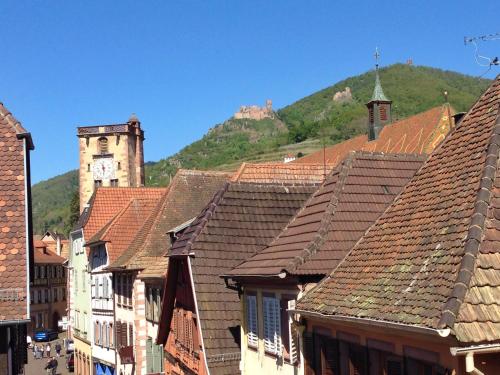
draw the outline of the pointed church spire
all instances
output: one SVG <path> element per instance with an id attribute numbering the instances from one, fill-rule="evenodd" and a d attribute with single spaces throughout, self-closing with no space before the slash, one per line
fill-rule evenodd
<path id="1" fill-rule="evenodd" d="M 384 125 L 391 122 L 391 101 L 385 95 L 382 88 L 379 75 L 378 62 L 380 55 L 377 47 L 374 56 L 376 61 L 375 68 L 375 85 L 372 97 L 371 98 L 367 105 L 369 113 L 368 130 L 368 137 L 370 141 L 378 138 L 379 133 L 381 132 Z"/>
<path id="2" fill-rule="evenodd" d="M 379 76 L 378 65 L 377 63 L 376 65 L 376 73 L 375 86 L 371 100 L 372 101 L 389 101 L 389 100 L 385 95 L 382 88 Z"/>

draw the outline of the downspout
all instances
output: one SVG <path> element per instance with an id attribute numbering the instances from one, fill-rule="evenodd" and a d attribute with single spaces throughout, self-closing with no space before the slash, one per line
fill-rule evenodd
<path id="1" fill-rule="evenodd" d="M 484 375 L 484 373 L 479 370 L 476 367 L 475 369 L 474 358 L 474 352 L 468 352 L 465 357 L 465 367 L 466 372 L 471 374 L 478 375 Z"/>
<path id="2" fill-rule="evenodd" d="M 474 354 L 496 353 L 500 352 L 500 344 L 491 344 L 489 345 L 481 345 L 470 347 L 459 347 L 461 348 L 454 347 L 450 348 L 450 351 L 453 356 L 465 355 L 465 369 L 467 373 L 477 375 L 483 375 L 485 374 L 475 367 L 474 360 Z"/>
<path id="3" fill-rule="evenodd" d="M 195 306 L 196 314 L 198 318 L 198 329 L 203 352 L 204 356 L 204 360 L 207 373 L 207 375 L 210 375 L 210 371 L 208 366 L 207 357 L 207 351 L 206 353 L 201 326 L 201 321 L 199 313 L 198 305 L 196 296 L 195 292 L 193 275 L 192 271 L 191 262 L 191 258 L 192 257 L 188 256 L 187 261 L 190 279 L 192 289 L 192 293 Z"/>

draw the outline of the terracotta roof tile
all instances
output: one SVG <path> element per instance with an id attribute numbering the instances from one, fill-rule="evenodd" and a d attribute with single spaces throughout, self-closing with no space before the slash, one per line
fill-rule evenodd
<path id="1" fill-rule="evenodd" d="M 278 275 L 284 271 L 290 274 L 308 274 L 325 275 L 335 268 L 342 259 L 365 232 L 385 210 L 422 165 L 425 157 L 421 155 L 353 152 L 330 174 L 325 182 L 313 195 L 276 239 L 266 248 L 244 262 L 228 274 L 233 276 L 266 275 Z"/>
<path id="2" fill-rule="evenodd" d="M 23 140 L 18 136 L 27 132 L 0 102 L 0 320 L 18 320 L 27 319 L 27 306 L 26 289 L 28 273 L 27 266 L 27 257 L 29 253 L 26 244 L 27 233 L 25 212 L 26 208 L 25 197 L 24 149 Z"/>
<path id="3" fill-rule="evenodd" d="M 273 183 L 296 183 L 300 184 L 311 183 L 319 184 L 324 180 L 325 176 L 332 168 L 328 166 L 326 167 L 321 163 L 308 164 L 306 163 L 295 164 L 289 163 L 243 163 L 238 171 L 232 177 L 231 181 L 238 182 Z"/>
<path id="4" fill-rule="evenodd" d="M 267 184 L 235 183 L 227 183 L 173 245 L 170 255 L 176 257 L 191 254 L 195 293 L 199 310 L 199 321 L 203 332 L 204 344 L 208 358 L 224 354 L 239 352 L 239 347 L 231 333 L 231 329 L 240 325 L 240 307 L 238 293 L 226 287 L 224 281 L 219 275 L 226 273 L 243 260 L 267 246 L 289 221 L 315 189 L 315 186 L 291 186 Z M 223 374 L 238 373 L 239 360 L 227 361 L 218 363 L 209 361 L 210 373 Z"/>
<path id="5" fill-rule="evenodd" d="M 429 110 L 385 126 L 379 135 L 378 139 L 369 142 L 366 135 L 361 135 L 326 148 L 324 156 L 322 150 L 295 160 L 293 163 L 321 163 L 325 160 L 328 165 L 332 168 L 339 164 L 352 151 L 362 151 L 392 153 L 406 153 L 429 154 L 443 140 L 450 129 L 450 119 L 449 114 L 453 115 L 455 111 L 446 105 L 433 108 Z"/>
<path id="6" fill-rule="evenodd" d="M 99 187 L 95 192 L 89 203 L 89 208 L 83 212 L 81 216 L 80 225 L 83 229 L 85 239 L 89 239 L 93 236 L 117 214 L 121 210 L 130 203 L 130 200 L 134 198 L 155 199 L 160 199 L 163 194 L 169 189 L 167 188 L 126 187 Z"/>
<path id="7" fill-rule="evenodd" d="M 86 241 L 86 246 L 90 246 L 94 243 L 105 242 L 108 255 L 109 262 L 112 263 L 127 249 L 130 243 L 144 224 L 153 213 L 155 208 L 158 204 L 160 199 L 132 198 L 126 206 L 98 232 L 93 236 L 90 240 Z"/>
<path id="8" fill-rule="evenodd" d="M 116 267 L 134 269 L 154 268 L 147 273 L 151 277 L 154 269 L 158 271 L 157 264 L 152 261 L 165 255 L 170 245 L 170 241 L 167 232 L 173 228 L 196 216 L 212 198 L 216 191 L 226 182 L 231 174 L 223 172 L 187 170 L 182 169 L 177 172 L 170 185 L 168 191 L 160 201 L 150 218 L 146 220 L 137 235 L 129 243 L 125 252 L 110 265 L 110 269 Z M 157 273 L 161 278 L 166 270 L 166 265 L 163 272 Z"/>
<path id="9" fill-rule="evenodd" d="M 500 288 L 498 244 L 500 225 L 498 211 L 500 180 L 498 166 L 500 147 L 500 75 L 458 125 L 434 152 L 396 200 L 351 251 L 330 276 L 298 302 L 298 308 L 328 315 L 352 316 L 433 328 L 451 328 L 457 339 L 463 342 L 483 342 L 500 340 L 500 302 L 496 297 Z"/>

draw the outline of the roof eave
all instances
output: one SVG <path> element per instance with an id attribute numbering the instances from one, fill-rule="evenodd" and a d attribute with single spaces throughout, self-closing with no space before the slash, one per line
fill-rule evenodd
<path id="1" fill-rule="evenodd" d="M 348 316 L 346 315 L 329 315 L 318 312 L 299 309 L 295 309 L 291 310 L 287 310 L 291 313 L 295 313 L 324 320 L 328 320 L 349 323 L 354 323 L 365 326 L 374 326 L 382 328 L 388 328 L 405 331 L 409 333 L 417 333 L 444 338 L 450 337 L 451 329 L 447 328 L 443 329 L 438 329 L 427 327 L 387 321 L 368 318 Z"/>

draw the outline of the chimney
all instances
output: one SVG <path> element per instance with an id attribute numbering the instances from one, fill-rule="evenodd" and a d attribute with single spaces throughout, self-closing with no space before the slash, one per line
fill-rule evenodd
<path id="1" fill-rule="evenodd" d="M 56 251 L 57 255 L 61 256 L 61 238 L 60 236 L 56 231 L 55 235 L 56 233 Z"/>

